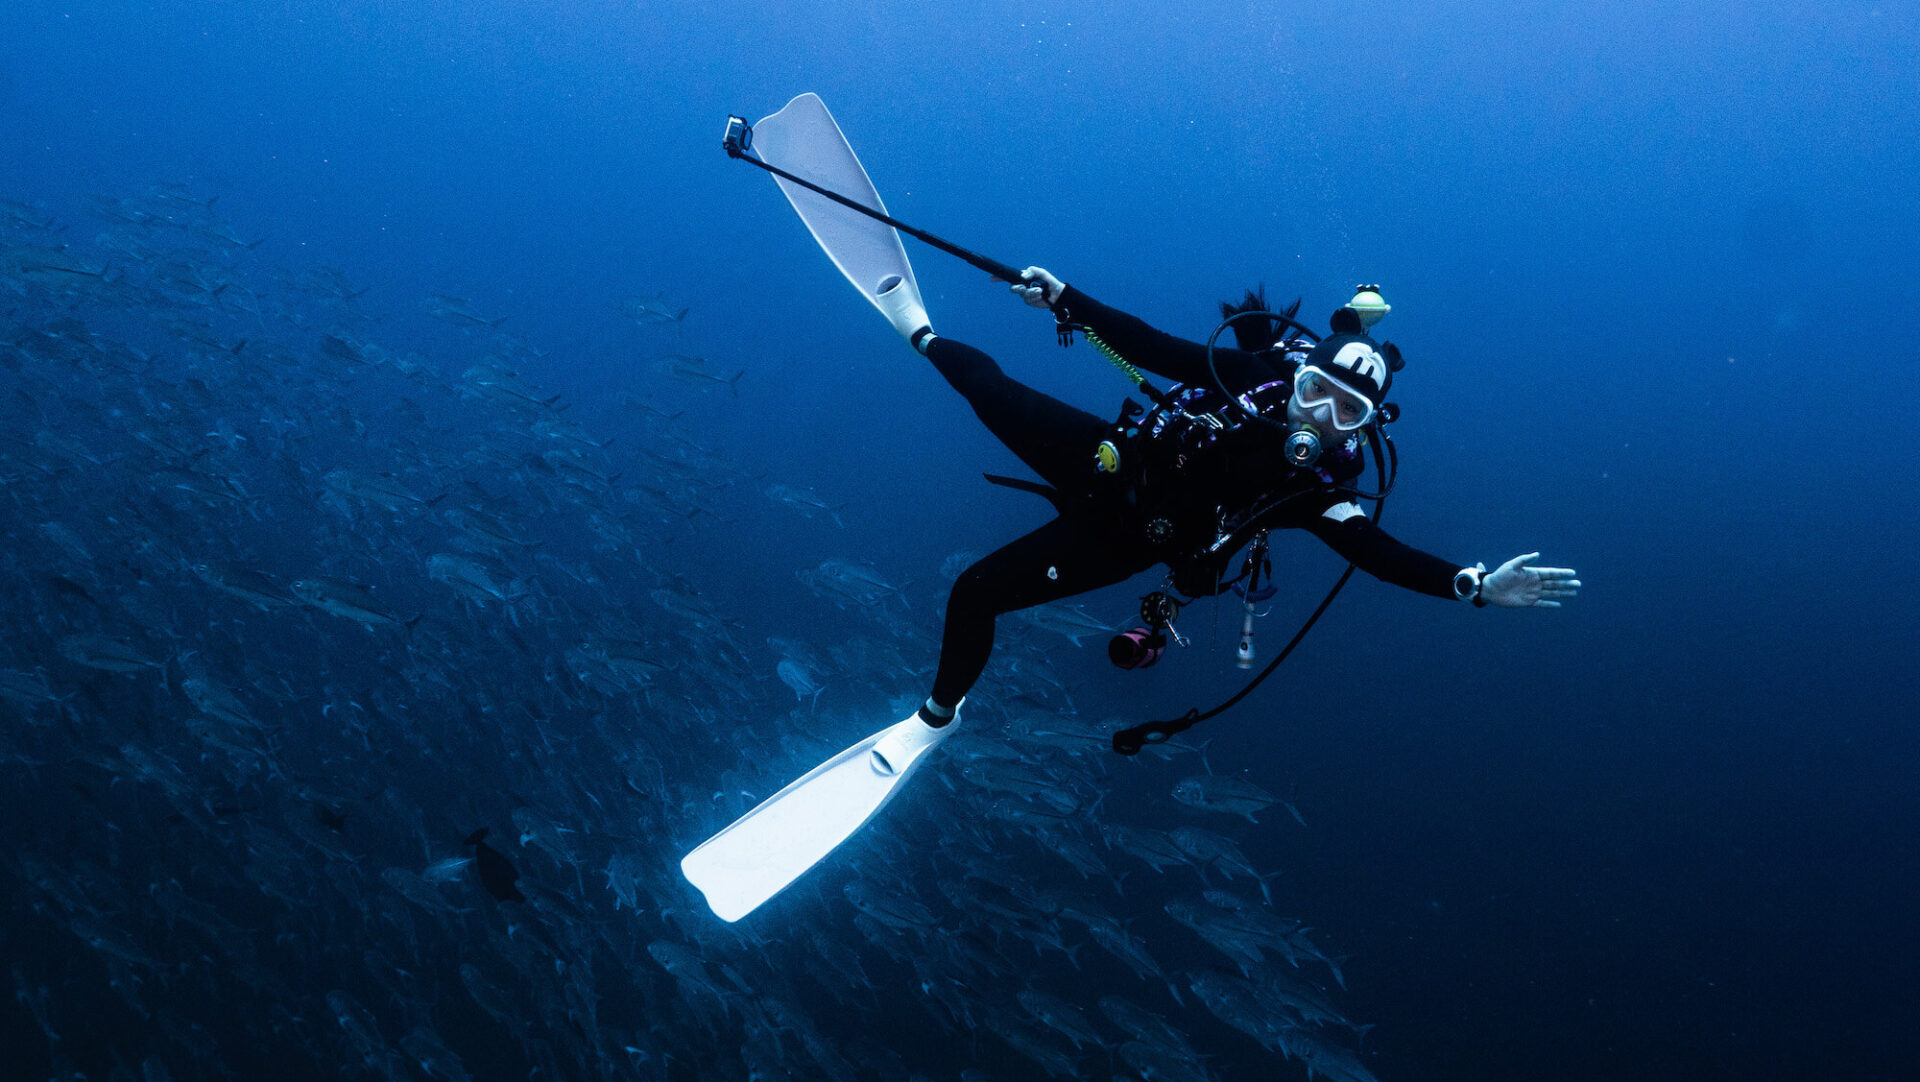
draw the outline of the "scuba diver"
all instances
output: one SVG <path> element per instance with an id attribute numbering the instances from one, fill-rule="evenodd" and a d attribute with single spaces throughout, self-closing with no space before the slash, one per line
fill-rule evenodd
<path id="1" fill-rule="evenodd" d="M 1533 566 L 1540 553 L 1518 555 L 1493 570 L 1443 559 L 1396 540 L 1370 519 L 1359 501 L 1385 495 L 1360 491 L 1366 434 L 1395 412 L 1386 398 L 1401 360 L 1397 348 L 1366 333 L 1387 307 L 1375 287 L 1365 287 L 1330 319 L 1332 333 L 1317 342 L 1273 333 L 1297 312 L 1269 313 L 1259 293 L 1222 307 L 1242 348 L 1218 348 L 1169 336 L 1066 285 L 1044 269 L 1030 266 L 1011 287 L 1030 304 L 1053 311 L 1062 338 L 1077 331 L 1111 359 L 1179 382 L 1164 393 L 1139 380 L 1154 405 L 1125 404 L 1117 421 L 1106 420 L 1015 381 L 984 351 L 934 332 L 918 297 L 881 294 L 881 308 L 904 338 L 965 398 L 981 422 L 1046 483 L 991 476 L 990 481 L 1047 496 L 1058 512 L 1052 520 L 978 560 L 955 580 L 948 600 L 938 666 L 927 699 L 913 714 L 847 749 L 768 799 L 683 859 L 682 869 L 722 918 L 735 921 L 767 900 L 865 824 L 954 729 L 966 694 L 987 667 L 999 616 L 1118 583 L 1164 563 L 1168 586 L 1149 595 L 1141 613 L 1150 625 L 1117 635 L 1108 652 L 1121 667 L 1143 667 L 1157 659 L 1180 603 L 1234 586 L 1246 591 L 1250 610 L 1240 656 L 1250 658 L 1252 581 L 1265 561 L 1268 530 L 1305 529 L 1353 565 L 1392 585 L 1477 606 L 1557 608 L 1581 587 L 1573 569 Z M 1115 750 L 1130 754 L 1200 719 L 1198 712 L 1179 722 L 1154 722 L 1115 736 Z M 1230 561 L 1245 547 L 1252 553 L 1240 575 L 1229 578 Z"/>
<path id="2" fill-rule="evenodd" d="M 1259 293 L 1222 308 L 1243 348 L 1217 349 L 1169 336 L 1072 288 L 1042 268 L 1029 267 L 1010 288 L 1030 305 L 1052 311 L 1063 334 L 1077 330 L 1109 357 L 1178 382 L 1148 409 L 1129 400 L 1118 421 L 1108 421 L 1016 382 L 978 348 L 935 334 L 921 312 L 906 312 L 894 325 L 963 397 L 991 432 L 1047 483 L 1043 486 L 993 479 L 1048 495 L 1059 516 L 976 562 L 959 577 L 950 593 L 937 676 L 917 719 L 931 730 L 947 725 L 991 655 L 996 617 L 1123 581 L 1162 563 L 1168 567 L 1171 590 L 1190 599 L 1220 593 L 1231 561 L 1244 544 L 1270 529 L 1304 529 L 1355 566 L 1394 586 L 1479 606 L 1558 608 L 1580 585 L 1572 569 L 1531 566 L 1539 553 L 1519 555 L 1492 571 L 1441 559 L 1395 539 L 1365 515 L 1355 486 L 1364 469 L 1363 431 L 1382 413 L 1401 357 L 1396 346 L 1375 342 L 1366 331 L 1388 309 L 1375 287 L 1364 287 L 1330 319 L 1332 333 L 1317 343 L 1277 334 Z M 1116 639 L 1113 659 L 1124 666 L 1147 659 Z M 1216 383 L 1238 399 L 1238 410 L 1213 387 Z M 1278 319 L 1290 324 L 1298 303 Z M 1136 637 L 1134 649 L 1153 649 Z"/>
<path id="3" fill-rule="evenodd" d="M 991 477 L 997 483 L 1047 496 L 1058 512 L 1053 520 L 982 558 L 959 576 L 950 593 L 937 670 L 926 701 L 906 718 L 868 736 L 781 789 L 683 857 L 680 869 L 722 920 L 738 921 L 789 885 L 869 822 L 955 729 L 965 695 L 986 669 L 999 616 L 1118 583 L 1164 563 L 1168 582 L 1143 603 L 1144 627 L 1115 638 L 1109 654 L 1122 667 L 1141 667 L 1156 658 L 1181 602 L 1234 587 L 1249 600 L 1239 660 L 1251 660 L 1251 615 L 1272 529 L 1305 529 L 1354 566 L 1409 590 L 1480 606 L 1557 608 L 1581 586 L 1571 569 L 1532 566 L 1538 552 L 1515 557 L 1494 569 L 1444 560 L 1393 539 L 1360 506 L 1391 489 L 1391 445 L 1382 426 L 1398 413 L 1386 399 L 1402 357 L 1367 333 L 1389 308 L 1373 286 L 1333 313 L 1324 339 L 1293 319 L 1299 307 L 1271 313 L 1258 293 L 1222 308 L 1226 321 L 1206 344 L 1175 338 L 1090 298 L 1038 266 L 1019 271 L 893 219 L 819 96 L 804 93 L 755 125 L 730 115 L 723 144 L 730 156 L 769 171 L 824 251 L 846 277 L 968 402 L 982 423 L 1045 482 Z M 933 331 L 898 233 L 905 232 L 1004 280 L 1027 304 L 1052 311 L 1063 345 L 1077 332 L 1130 376 L 1151 406 L 1128 401 L 1115 422 L 1071 406 L 1011 379 L 987 353 Z M 1129 755 L 1233 704 L 1258 682 L 1213 711 L 1115 733 L 1114 750 Z M 1378 492 L 1360 488 L 1369 441 L 1382 478 Z M 1270 673 L 1318 617 L 1318 611 L 1267 667 Z M 1177 382 L 1164 393 L 1145 381 L 1142 370 Z M 1244 548 L 1248 554 L 1240 574 L 1229 578 L 1230 561 Z M 1241 348 L 1214 348 L 1228 325 Z"/>

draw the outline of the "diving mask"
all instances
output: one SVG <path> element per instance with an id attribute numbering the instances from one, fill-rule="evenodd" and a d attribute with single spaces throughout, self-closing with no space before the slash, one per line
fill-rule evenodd
<path id="1" fill-rule="evenodd" d="M 1327 425 L 1338 432 L 1349 433 L 1364 427 L 1373 417 L 1375 406 L 1369 399 L 1315 366 L 1303 364 L 1297 369 L 1294 379 L 1294 400 L 1302 413 L 1312 415 L 1316 421 Z M 1325 403 L 1327 410 L 1318 409 Z"/>

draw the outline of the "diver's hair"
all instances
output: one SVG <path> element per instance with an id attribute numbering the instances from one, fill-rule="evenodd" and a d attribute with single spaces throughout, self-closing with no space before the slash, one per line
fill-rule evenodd
<path id="1" fill-rule="evenodd" d="M 1238 346 L 1242 351 L 1257 352 L 1272 348 L 1281 338 L 1279 323 L 1272 319 L 1249 318 L 1237 321 L 1232 326 Z M 1248 291 L 1240 302 L 1222 301 L 1219 306 L 1222 318 L 1227 319 L 1244 312 L 1271 311 L 1264 295 L 1264 282 Z M 1300 299 L 1296 299 L 1282 314 L 1292 319 L 1302 305 Z"/>

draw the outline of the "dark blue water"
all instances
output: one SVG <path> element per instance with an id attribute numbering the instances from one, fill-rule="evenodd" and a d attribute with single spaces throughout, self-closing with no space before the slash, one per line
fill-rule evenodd
<path id="1" fill-rule="evenodd" d="M 843 616 L 793 585 L 792 570 L 848 557 L 930 581 L 949 552 L 986 551 L 1042 519 L 1038 503 L 977 482 L 1018 465 L 838 277 L 766 178 L 720 152 L 725 115 L 764 116 L 807 89 L 827 100 L 895 214 L 1018 266 L 1037 262 L 1098 297 L 1190 338 L 1212 330 L 1214 302 L 1259 282 L 1320 320 L 1359 282 L 1380 282 L 1395 311 L 1380 328 L 1410 359 L 1397 384 L 1402 475 L 1384 521 L 1408 542 L 1466 563 L 1533 551 L 1582 573 L 1583 595 L 1561 612 L 1470 611 L 1360 579 L 1255 703 L 1211 723 L 1209 759 L 1290 797 L 1311 829 L 1255 831 L 1242 844 L 1281 876 L 1275 902 L 1335 943 L 1380 1078 L 1908 1078 L 1914 1058 L 1916 735 L 1911 664 L 1918 438 L 1914 178 L 1920 175 L 1920 16 L 1911 3 L 1520 8 L 1383 3 L 1359 11 L 1264 4 L 1110 5 L 979 3 L 926 12 L 876 2 L 823 5 L 234 3 L 14 2 L 0 12 L 0 197 L 44 208 L 87 248 L 89 203 L 175 184 L 207 196 L 277 267 L 345 270 L 379 338 L 461 363 L 422 299 L 456 294 L 545 352 L 519 369 L 573 403 L 570 418 L 644 442 L 616 395 L 683 396 L 703 442 L 843 504 L 844 532 L 744 497 L 724 528 L 654 547 L 647 556 L 765 634 L 833 634 Z M 1020 377 L 1104 415 L 1127 385 L 970 267 L 910 246 L 936 329 L 984 347 Z M 1143 700 L 1171 711 L 1230 691 L 1228 614 L 1201 611 L 1210 629 L 1177 666 L 1126 677 L 1056 642 L 1095 717 Z M 699 352 L 740 380 L 738 397 L 662 385 L 657 357 Z M 1277 553 L 1298 576 L 1300 613 L 1339 567 L 1306 538 Z M 660 292 L 691 310 L 680 330 L 636 327 L 619 302 Z M 1210 1051 L 1232 1073 L 1254 1047 L 1223 1028 Z M 1118 618 L 1132 601 L 1124 587 L 1088 601 Z"/>

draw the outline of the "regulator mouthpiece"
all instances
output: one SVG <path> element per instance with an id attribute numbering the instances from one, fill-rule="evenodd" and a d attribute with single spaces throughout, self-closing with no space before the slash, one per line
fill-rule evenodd
<path id="1" fill-rule="evenodd" d="M 1284 445 L 1284 453 L 1289 463 L 1296 467 L 1309 467 L 1316 463 L 1323 451 L 1318 433 L 1309 428 L 1304 428 L 1289 435 Z"/>
<path id="2" fill-rule="evenodd" d="M 1355 295 L 1346 306 L 1357 314 L 1363 330 L 1370 330 L 1373 325 L 1390 312 L 1390 306 L 1384 300 L 1379 291 L 1380 286 L 1363 284 L 1357 287 Z"/>

